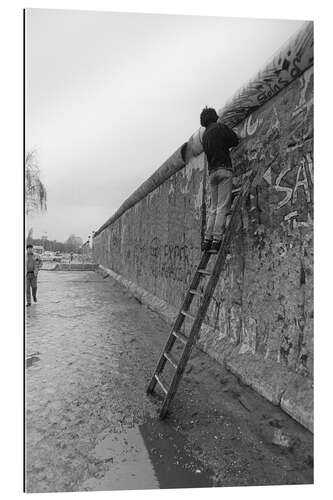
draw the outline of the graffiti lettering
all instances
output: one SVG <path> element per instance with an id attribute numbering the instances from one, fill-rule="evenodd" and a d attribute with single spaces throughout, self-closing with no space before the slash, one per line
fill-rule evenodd
<path id="1" fill-rule="evenodd" d="M 155 278 L 158 276 L 159 272 L 160 252 L 161 248 L 161 244 L 160 239 L 156 237 L 152 239 L 150 246 L 150 261 L 149 259 L 151 273 Z"/>
<path id="2" fill-rule="evenodd" d="M 187 283 L 190 278 L 193 265 L 192 250 L 187 244 L 181 245 L 177 244 L 173 245 L 169 243 L 162 244 L 158 237 L 154 237 L 150 244 L 150 252 L 149 265 L 150 271 L 155 278 L 162 277 L 180 282 Z"/>
<path id="3" fill-rule="evenodd" d="M 292 64 L 293 62 L 293 68 L 292 68 L 290 73 L 293 78 L 295 78 L 301 73 L 301 69 L 298 65 L 301 61 L 301 57 L 297 56 L 293 59 Z"/>
<path id="4" fill-rule="evenodd" d="M 285 193 L 284 198 L 279 201 L 277 205 L 277 209 L 281 208 L 291 201 L 292 205 L 296 203 L 298 199 L 300 191 L 304 192 L 307 204 L 311 202 L 311 190 L 309 184 L 309 180 L 313 185 L 313 162 L 311 153 L 306 153 L 306 156 L 300 159 L 299 164 L 292 171 L 296 171 L 296 174 L 294 182 L 294 186 L 284 186 L 280 184 L 286 174 L 292 170 L 292 168 L 290 164 L 283 167 L 276 180 L 275 186 L 274 186 L 277 191 Z"/>
<path id="5" fill-rule="evenodd" d="M 134 246 L 134 265 L 137 275 L 138 276 L 142 275 L 144 269 L 144 265 L 146 261 L 146 246 L 140 242 L 137 242 Z"/>
<path id="6" fill-rule="evenodd" d="M 297 192 L 300 187 L 303 187 L 304 190 L 306 195 L 307 202 L 311 201 L 308 182 L 305 169 L 305 163 L 304 159 L 301 160 L 301 164 L 299 167 L 297 172 L 296 181 L 293 193 L 293 203 L 295 203 L 297 198 Z"/>
<path id="7" fill-rule="evenodd" d="M 247 134 L 251 136 L 252 135 L 255 133 L 259 124 L 259 120 L 258 118 L 254 121 L 253 125 L 251 122 L 252 118 L 251 114 L 247 121 Z"/>
<path id="8" fill-rule="evenodd" d="M 310 178 L 313 185 L 314 176 L 313 178 L 313 164 L 312 155 L 310 153 L 306 153 L 306 162 L 310 176 Z"/>
<path id="9" fill-rule="evenodd" d="M 298 215 L 298 211 L 296 210 L 297 211 L 293 211 L 288 214 L 284 217 L 284 220 L 288 221 L 289 220 L 292 218 L 297 216 Z"/>
<path id="10" fill-rule="evenodd" d="M 284 186 L 280 186 L 280 183 L 283 178 L 291 169 L 290 165 L 286 165 L 281 171 L 277 178 L 275 188 L 277 191 L 285 193 L 285 197 L 278 203 L 277 208 L 279 209 L 281 208 L 285 205 L 291 200 L 293 192 L 293 189 L 289 187 Z"/>

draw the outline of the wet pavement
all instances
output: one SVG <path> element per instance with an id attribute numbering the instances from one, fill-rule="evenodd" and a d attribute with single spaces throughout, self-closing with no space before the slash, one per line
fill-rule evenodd
<path id="1" fill-rule="evenodd" d="M 26 324 L 26 490 L 30 492 L 199 487 L 271 484 L 300 484 L 313 482 L 312 435 L 277 408 L 237 381 L 235 377 L 199 350 L 194 351 L 168 417 L 164 422 L 158 419 L 159 402 L 146 396 L 145 390 L 170 328 L 154 313 L 143 306 L 116 282 L 92 271 L 60 272 L 41 270 L 38 281 L 38 302 L 27 309 Z"/>
<path id="2" fill-rule="evenodd" d="M 212 476 L 213 472 L 206 467 L 196 458 L 192 455 L 186 439 L 169 426 L 152 419 L 141 425 L 137 425 L 124 432 L 114 434 L 104 433 L 98 438 L 98 443 L 93 452 L 96 460 L 112 463 L 112 467 L 108 470 L 102 480 L 93 478 L 86 481 L 81 485 L 83 489 L 91 490 L 177 488 L 206 487 L 213 486 Z"/>

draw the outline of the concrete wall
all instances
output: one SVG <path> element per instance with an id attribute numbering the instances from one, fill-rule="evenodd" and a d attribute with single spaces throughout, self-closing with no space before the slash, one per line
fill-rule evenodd
<path id="1" fill-rule="evenodd" d="M 313 69 L 311 60 L 305 69 L 286 82 L 283 89 L 278 88 L 262 105 L 254 104 L 246 107 L 251 114 L 241 114 L 239 103 L 244 104 L 244 91 L 237 94 L 238 113 L 232 113 L 232 105 L 228 103 L 224 114 L 235 121 L 235 116 L 241 117 L 234 129 L 242 138 L 240 145 L 231 155 L 235 169 L 234 188 L 236 192 L 247 173 L 265 164 L 264 175 L 254 192 L 257 210 L 250 211 L 250 205 L 245 206 L 238 219 L 238 229 L 231 246 L 230 255 L 213 297 L 200 339 L 201 347 L 219 361 L 226 362 L 228 367 L 248 384 L 274 403 L 278 404 L 304 425 L 312 430 L 313 336 Z M 168 173 L 156 188 L 149 181 L 149 189 L 140 187 L 134 200 L 125 201 L 125 209 L 120 211 L 102 226 L 94 237 L 94 259 L 127 282 L 171 307 L 171 312 L 175 313 L 183 298 L 200 256 L 200 244 L 205 222 L 205 215 L 210 203 L 204 156 L 200 151 L 200 129 L 172 158 L 168 166 Z M 297 39 L 298 54 L 305 37 L 309 46 L 309 24 Z"/>

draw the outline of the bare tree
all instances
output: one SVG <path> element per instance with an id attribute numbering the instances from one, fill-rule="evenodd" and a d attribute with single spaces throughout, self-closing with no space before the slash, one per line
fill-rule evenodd
<path id="1" fill-rule="evenodd" d="M 33 227 L 29 228 L 27 236 L 27 243 L 31 243 L 33 239 L 33 228 L 31 228 Z"/>
<path id="2" fill-rule="evenodd" d="M 40 170 L 36 150 L 31 150 L 26 153 L 25 162 L 25 198 L 26 202 L 25 207 L 25 213 L 28 215 L 37 212 L 47 211 L 47 194 L 46 189 L 40 178 Z"/>

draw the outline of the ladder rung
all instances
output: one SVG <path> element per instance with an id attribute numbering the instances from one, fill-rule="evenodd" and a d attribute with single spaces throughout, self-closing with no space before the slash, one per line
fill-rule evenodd
<path id="1" fill-rule="evenodd" d="M 203 297 L 204 295 L 204 294 L 195 290 L 190 290 L 189 292 L 193 295 L 198 295 L 196 296 Z"/>
<path id="2" fill-rule="evenodd" d="M 191 314 L 187 312 L 182 310 L 180 313 L 181 314 L 186 317 L 187 317 L 193 321 L 195 320 L 195 317 Z"/>
<path id="3" fill-rule="evenodd" d="M 173 331 L 172 334 L 182 342 L 182 343 L 187 344 L 188 340 L 187 337 L 185 337 L 182 333 L 177 331 Z"/>
<path id="4" fill-rule="evenodd" d="M 155 374 L 155 378 L 158 383 L 162 389 L 165 393 L 166 395 L 168 392 L 168 391 L 161 380 L 157 374 Z"/>
<path id="5" fill-rule="evenodd" d="M 177 365 L 178 366 L 175 360 L 170 354 L 171 353 L 168 353 L 164 352 L 164 356 L 175 369 L 177 369 Z"/>
<path id="6" fill-rule="evenodd" d="M 211 273 L 211 272 L 204 269 L 198 269 L 198 273 L 205 275 L 210 275 Z"/>

